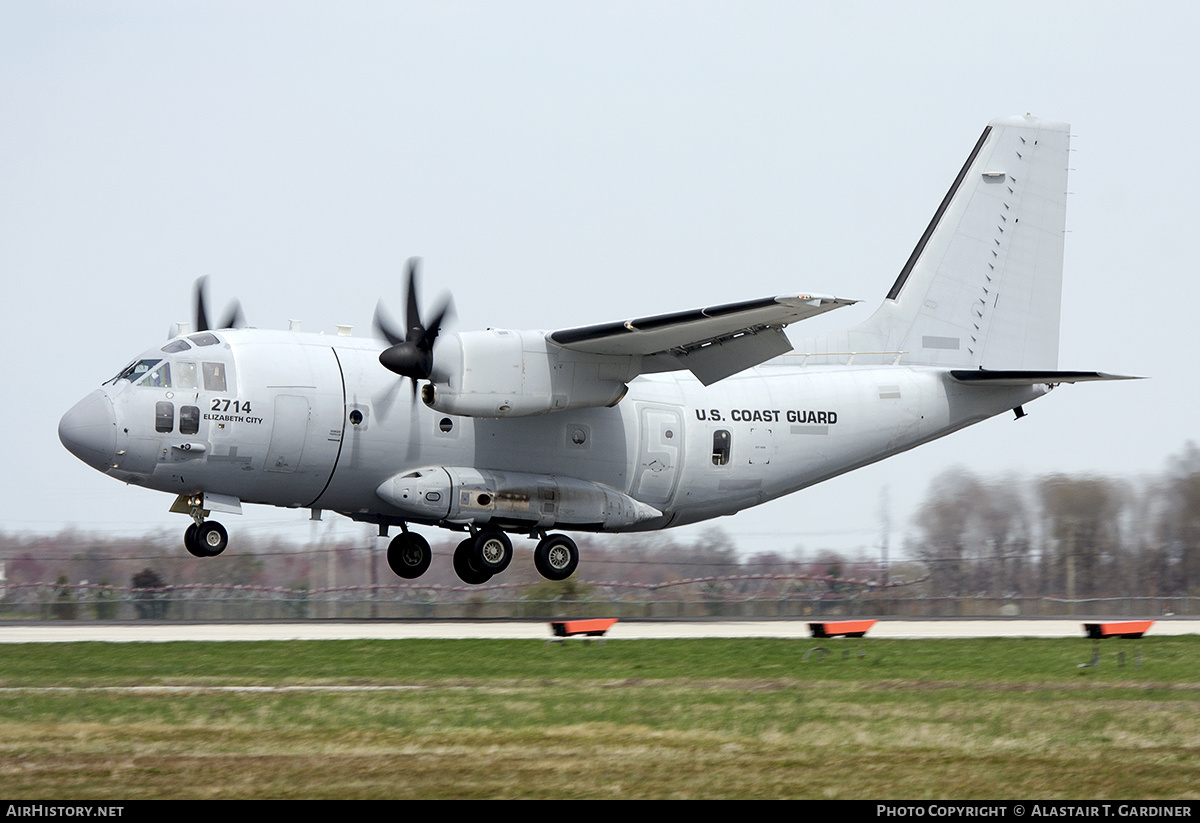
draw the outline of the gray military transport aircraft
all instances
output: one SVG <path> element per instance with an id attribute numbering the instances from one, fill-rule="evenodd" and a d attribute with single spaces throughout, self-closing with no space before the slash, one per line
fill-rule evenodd
<path id="1" fill-rule="evenodd" d="M 791 343 L 783 327 L 855 302 L 821 294 L 788 295 L 550 332 L 493 329 L 441 334 L 447 304 L 425 325 L 418 309 L 415 260 L 409 263 L 406 328 L 398 332 L 377 309 L 379 339 L 239 328 L 238 311 L 211 329 L 198 282 L 195 332 L 184 328 L 165 345 L 145 352 L 63 415 L 59 439 L 80 460 L 119 480 L 177 495 L 172 510 L 191 516 L 183 543 L 194 556 L 214 556 L 226 550 L 228 533 L 209 513 L 240 513 L 243 502 L 328 511 L 401 531 L 389 544 L 388 563 L 401 578 L 416 579 L 431 565 L 430 544 L 408 526 L 434 526 L 467 533 L 452 556 L 455 572 L 467 584 L 480 584 L 506 569 L 513 555 L 510 533 L 537 539 L 533 563 L 544 578 L 563 580 L 576 570 L 579 549 L 563 531 L 612 532 L 664 529 L 737 512 L 899 453 L 1009 410 L 1022 417 L 1023 405 L 1063 383 L 1120 378 L 1095 372 L 1057 370 L 1069 127 L 1026 115 L 998 118 L 986 127 L 880 307 L 856 327 Z"/>

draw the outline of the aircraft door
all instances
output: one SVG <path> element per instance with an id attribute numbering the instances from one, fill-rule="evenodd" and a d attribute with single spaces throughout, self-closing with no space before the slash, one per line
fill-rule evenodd
<path id="1" fill-rule="evenodd" d="M 273 423 L 267 455 L 263 469 L 268 472 L 294 473 L 301 464 L 311 416 L 311 409 L 308 397 L 291 394 L 280 394 L 275 397 Z"/>
<path id="2" fill-rule="evenodd" d="M 682 419 L 678 410 L 670 407 L 652 406 L 642 406 L 639 410 L 639 451 L 634 482 L 631 494 L 637 500 L 655 506 L 668 503 L 672 499 L 677 484 L 684 443 Z"/>

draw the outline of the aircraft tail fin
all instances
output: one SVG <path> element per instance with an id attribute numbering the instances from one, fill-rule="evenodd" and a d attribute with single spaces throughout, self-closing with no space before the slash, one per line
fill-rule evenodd
<path id="1" fill-rule="evenodd" d="M 879 309 L 868 320 L 847 331 L 849 350 L 904 352 L 899 362 L 961 368 L 1051 371 L 1057 369 L 1069 138 L 1069 125 L 1027 116 L 998 117 L 985 129 Z"/>

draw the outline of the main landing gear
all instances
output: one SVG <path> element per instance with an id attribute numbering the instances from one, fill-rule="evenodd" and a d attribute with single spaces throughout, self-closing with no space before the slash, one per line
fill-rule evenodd
<path id="1" fill-rule="evenodd" d="M 503 572 L 511 563 L 513 552 L 511 541 L 505 533 L 497 530 L 486 530 L 464 540 L 456 547 L 453 557 L 453 567 L 455 572 L 462 581 L 470 585 L 479 585 L 488 581 L 496 574 Z"/>
<path id="2" fill-rule="evenodd" d="M 428 542 L 418 534 L 406 531 L 394 538 L 389 545 L 387 553 L 387 562 L 392 571 L 400 577 L 406 579 L 416 579 L 426 572 L 432 562 L 432 553 Z"/>
<path id="3" fill-rule="evenodd" d="M 507 569 L 513 558 L 512 542 L 507 534 L 497 529 L 484 529 L 461 541 L 453 553 L 453 569 L 460 580 L 469 585 L 481 585 Z M 561 534 L 545 535 L 544 533 L 534 552 L 535 569 L 545 578 L 556 581 L 563 580 L 573 574 L 579 563 L 579 551 L 573 539 Z M 393 539 L 389 545 L 387 556 L 389 566 L 400 578 L 415 579 L 425 573 L 431 564 L 432 553 L 427 540 L 412 532 L 404 531 Z"/>
<path id="4" fill-rule="evenodd" d="M 548 580 L 557 581 L 565 580 L 573 574 L 579 562 L 579 553 L 576 543 L 566 535 L 556 534 L 543 537 L 539 542 L 534 553 L 534 564 L 539 574 Z"/>

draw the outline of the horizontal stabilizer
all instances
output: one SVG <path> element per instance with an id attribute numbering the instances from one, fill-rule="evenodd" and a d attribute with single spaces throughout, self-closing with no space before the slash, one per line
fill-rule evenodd
<path id="1" fill-rule="evenodd" d="M 1022 386 L 1043 384 L 1052 385 L 1071 383 L 1116 380 L 1143 379 L 1135 376 L 1114 375 L 1098 372 L 1076 371 L 1022 370 L 951 370 L 950 374 L 956 380 L 965 384 L 1000 386 Z"/>

